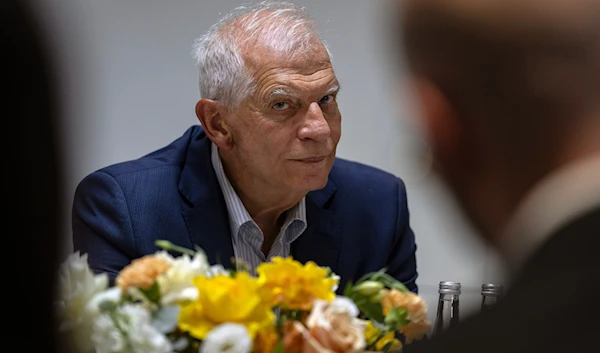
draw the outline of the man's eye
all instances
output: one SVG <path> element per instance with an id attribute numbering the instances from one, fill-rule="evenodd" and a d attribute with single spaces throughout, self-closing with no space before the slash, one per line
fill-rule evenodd
<path id="1" fill-rule="evenodd" d="M 276 102 L 272 107 L 276 110 L 284 110 L 288 108 L 289 108 L 289 104 L 285 102 Z"/>
<path id="2" fill-rule="evenodd" d="M 330 94 L 325 96 L 320 100 L 319 104 L 326 104 L 331 103 L 335 100 L 334 95 Z"/>

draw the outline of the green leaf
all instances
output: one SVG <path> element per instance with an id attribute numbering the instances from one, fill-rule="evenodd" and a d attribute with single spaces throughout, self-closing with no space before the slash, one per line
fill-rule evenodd
<path id="1" fill-rule="evenodd" d="M 159 304 L 160 300 L 160 289 L 158 283 L 155 281 L 152 286 L 148 289 L 145 289 L 139 288 L 142 293 L 146 296 L 148 300 L 154 303 Z"/>
<path id="2" fill-rule="evenodd" d="M 283 353 L 284 351 L 284 344 L 283 339 L 280 339 L 275 347 L 274 352 L 275 353 Z"/>
<path id="3" fill-rule="evenodd" d="M 381 275 L 380 273 L 380 279 L 387 287 L 391 288 L 396 289 L 402 292 L 409 292 L 409 290 L 405 287 L 403 283 L 399 281 L 390 275 L 386 273 L 382 273 Z"/>
<path id="4" fill-rule="evenodd" d="M 281 331 L 283 328 L 283 324 L 286 318 L 286 311 L 281 309 L 278 305 L 274 309 L 275 311 L 279 311 L 279 313 L 276 318 L 276 327 L 277 331 Z"/>
<path id="5" fill-rule="evenodd" d="M 352 299 L 353 291 L 353 285 L 352 281 L 348 281 L 344 290 L 343 295 L 351 299 Z"/>
<path id="6" fill-rule="evenodd" d="M 404 293 L 409 292 L 408 288 L 402 283 L 400 282 L 396 282 L 390 287 L 399 290 Z"/>
<path id="7" fill-rule="evenodd" d="M 356 284 L 358 284 L 368 279 L 374 279 L 379 275 L 382 273 L 385 273 L 387 270 L 387 268 L 385 267 L 375 272 L 371 272 L 364 275 L 357 281 L 356 280 Z"/>
<path id="8" fill-rule="evenodd" d="M 388 314 L 385 318 L 384 323 L 389 329 L 394 331 L 398 330 L 404 326 L 409 323 L 408 316 L 408 311 L 404 308 L 393 308 Z"/>
<path id="9" fill-rule="evenodd" d="M 356 303 L 357 306 L 362 313 L 369 319 L 380 322 L 383 322 L 384 319 L 382 306 L 378 303 L 374 303 L 367 300 L 368 301 L 360 301 Z"/>
<path id="10" fill-rule="evenodd" d="M 157 247 L 167 251 L 180 252 L 178 253 L 187 254 L 194 257 L 195 253 L 193 250 L 182 247 L 174 244 L 166 240 L 157 240 L 156 239 L 155 244 Z"/>

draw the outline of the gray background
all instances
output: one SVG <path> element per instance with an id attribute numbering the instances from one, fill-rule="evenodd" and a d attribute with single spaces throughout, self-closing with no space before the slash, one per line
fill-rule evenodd
<path id="1" fill-rule="evenodd" d="M 193 124 L 197 124 L 193 106 L 199 98 L 195 68 L 190 54 L 192 42 L 223 14 L 241 3 L 236 0 L 207 1 L 203 0 L 175 1 L 143 0 L 36 0 L 54 49 L 59 69 L 64 106 L 63 150 L 67 164 L 64 254 L 71 252 L 70 207 L 75 186 L 86 174 L 109 164 L 141 156 L 174 140 Z M 479 290 L 482 283 L 503 281 L 496 254 L 482 244 L 442 184 L 430 173 L 427 149 L 415 127 L 408 122 L 416 115 L 409 89 L 405 88 L 406 77 L 399 68 L 403 62 L 390 54 L 389 2 L 385 0 L 298 0 L 317 20 L 334 56 L 333 64 L 343 89 L 339 98 L 343 121 L 338 156 L 372 165 L 393 173 L 403 179 L 407 185 L 412 227 L 416 233 L 420 292 L 428 302 L 430 315 L 433 320 L 437 303 L 437 286 L 440 280 L 460 281 L 463 285 L 462 317 L 478 307 L 480 300 Z"/>

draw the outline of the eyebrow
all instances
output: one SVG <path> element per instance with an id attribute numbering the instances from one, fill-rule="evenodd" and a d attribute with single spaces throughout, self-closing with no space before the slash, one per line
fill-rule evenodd
<path id="1" fill-rule="evenodd" d="M 276 88 L 271 91 L 269 95 L 269 99 L 273 99 L 275 97 L 279 97 L 283 96 L 288 97 L 292 97 L 296 96 L 293 91 L 283 88 Z"/>
<path id="2" fill-rule="evenodd" d="M 297 94 L 291 90 L 284 88 L 274 88 L 269 94 L 269 100 L 271 100 L 276 97 L 297 97 Z M 326 90 L 324 95 L 327 95 L 337 93 L 340 91 L 340 85 L 339 83 L 335 83 Z"/>
<path id="3" fill-rule="evenodd" d="M 332 94 L 337 93 L 339 92 L 341 88 L 339 83 L 336 83 L 330 87 L 326 92 L 326 96 L 328 94 Z"/>

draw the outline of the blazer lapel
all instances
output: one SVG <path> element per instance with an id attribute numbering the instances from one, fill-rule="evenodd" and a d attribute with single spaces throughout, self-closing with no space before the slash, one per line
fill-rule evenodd
<path id="1" fill-rule="evenodd" d="M 211 265 L 220 264 L 226 268 L 233 269 L 233 265 L 231 260 L 234 255 L 227 215 L 227 210 L 222 206 L 218 204 L 217 199 L 211 199 L 189 211 L 183 213 L 190 236 L 192 244 L 198 246 L 203 249 L 206 254 Z"/>
<path id="2" fill-rule="evenodd" d="M 180 179 L 179 186 L 180 193 L 192 204 L 190 209 L 184 211 L 183 215 L 190 235 L 191 244 L 201 247 L 205 252 L 211 265 L 220 264 L 227 268 L 233 268 L 232 261 L 234 254 L 228 215 L 226 204 L 211 162 L 211 143 L 202 130 L 199 135 L 195 136 L 190 144 L 187 156 L 187 160 Z"/>
<path id="3" fill-rule="evenodd" d="M 336 191 L 336 188 L 331 179 L 324 189 L 309 193 L 306 198 L 307 227 L 304 233 L 292 243 L 291 250 L 293 258 L 303 263 L 309 261 L 313 261 L 320 266 L 329 267 L 335 272 L 338 266 L 338 262 L 341 240 L 342 221 L 341 216 L 325 208 L 327 203 Z"/>

